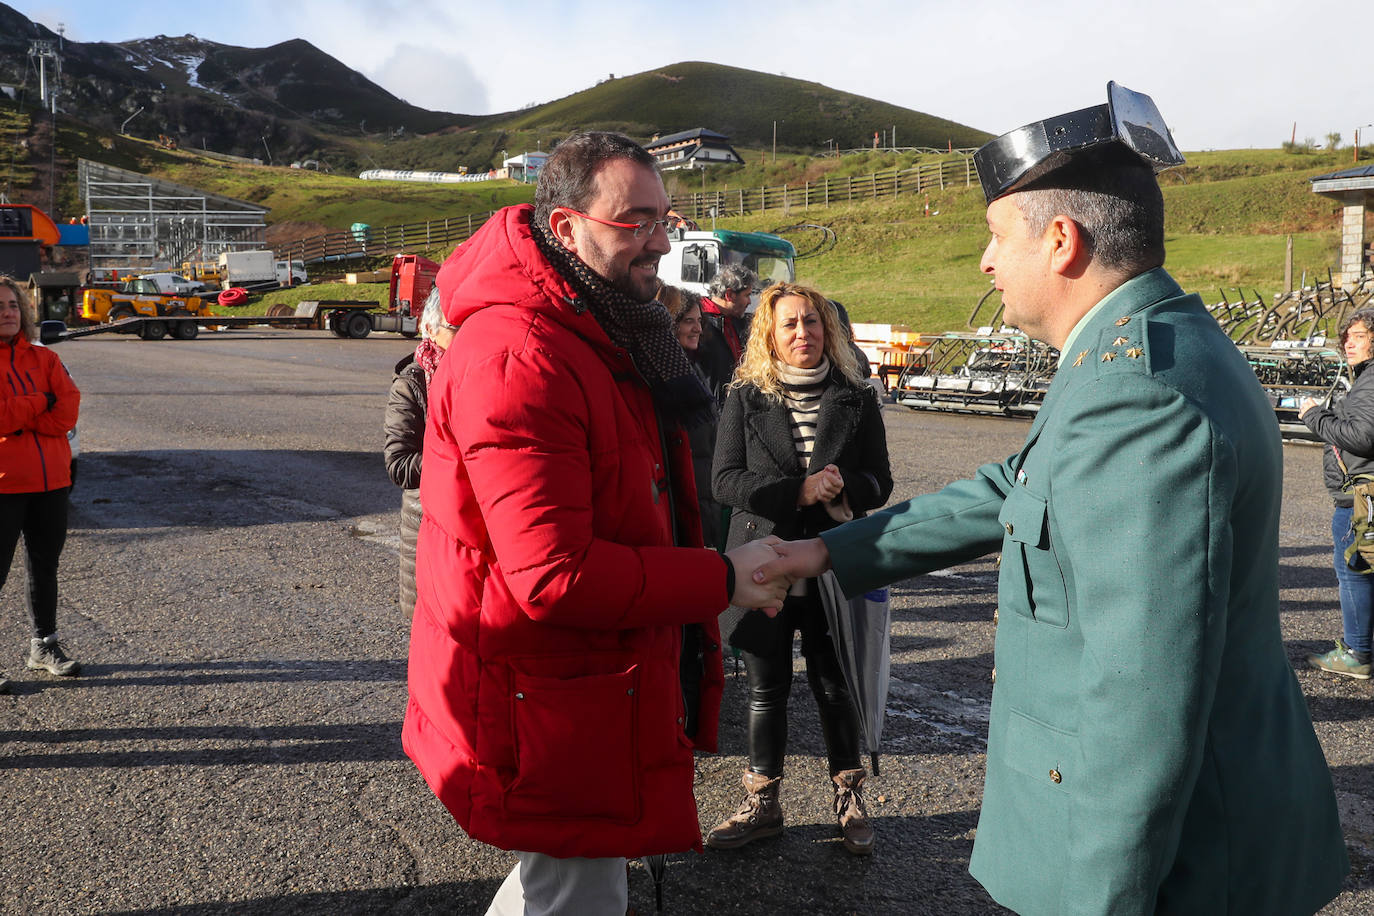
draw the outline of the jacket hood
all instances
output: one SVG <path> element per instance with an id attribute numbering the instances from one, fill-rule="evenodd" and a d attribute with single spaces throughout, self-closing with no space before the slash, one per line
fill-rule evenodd
<path id="1" fill-rule="evenodd" d="M 618 351 L 582 301 L 582 297 L 540 252 L 532 236 L 533 205 L 525 204 L 505 208 L 497 212 L 447 258 L 436 277 L 442 311 L 449 324 L 459 328 L 469 318 L 486 308 L 511 306 L 536 312 L 567 327 L 600 349 Z"/>

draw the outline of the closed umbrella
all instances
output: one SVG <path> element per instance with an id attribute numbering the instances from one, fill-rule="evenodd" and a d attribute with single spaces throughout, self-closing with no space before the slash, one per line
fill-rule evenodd
<path id="1" fill-rule="evenodd" d="M 879 776 L 879 754 L 890 675 L 890 603 L 888 590 L 883 588 L 849 599 L 843 594 L 833 573 L 828 571 L 819 576 L 818 585 L 822 604 L 843 675 L 856 707 L 871 758 L 873 775 Z"/>
<path id="2" fill-rule="evenodd" d="M 661 912 L 663 907 L 662 892 L 667 858 L 666 854 L 643 855 L 642 860 L 654 881 L 656 904 L 656 911 Z"/>

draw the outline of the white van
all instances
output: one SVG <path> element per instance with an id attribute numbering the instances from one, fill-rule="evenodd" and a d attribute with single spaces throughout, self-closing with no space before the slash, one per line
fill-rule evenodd
<path id="1" fill-rule="evenodd" d="M 139 278 L 153 281 L 157 286 L 159 292 L 168 295 L 185 296 L 201 292 L 206 289 L 205 283 L 189 280 L 178 274 L 165 272 L 161 273 L 142 274 Z"/>

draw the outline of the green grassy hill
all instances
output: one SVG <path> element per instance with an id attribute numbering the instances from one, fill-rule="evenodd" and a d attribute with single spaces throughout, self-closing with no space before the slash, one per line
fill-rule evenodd
<path id="1" fill-rule="evenodd" d="M 1310 192 L 1309 177 L 1349 166 L 1350 151 L 1296 155 L 1270 151 L 1240 150 L 1189 154 L 1190 164 L 1164 176 L 1167 266 L 1187 291 L 1197 292 L 1208 302 L 1263 296 L 1267 301 L 1282 290 L 1287 235 L 1294 236 L 1294 281 L 1324 279 L 1337 260 L 1338 208 L 1335 202 Z M 926 194 L 821 208 L 778 210 L 718 222 L 719 227 L 769 231 L 805 221 L 831 226 L 839 243 L 827 253 L 797 262 L 797 277 L 845 303 L 855 320 L 905 324 L 922 331 L 962 329 L 978 299 L 989 289 L 989 280 L 978 268 L 987 237 L 981 191 L 973 186 L 930 193 L 931 216 L 924 216 Z M 986 321 L 996 304 L 992 303 L 981 313 Z"/>
<path id="2" fill-rule="evenodd" d="M 525 151 L 548 150 L 567 133 L 584 129 L 616 130 L 643 142 L 653 137 L 703 127 L 725 134 L 742 153 L 745 146 L 760 151 L 750 162 L 773 148 L 773 125 L 777 122 L 777 149 L 783 153 L 815 154 L 828 148 L 856 148 L 871 145 L 873 132 L 896 130 L 897 142 L 904 147 L 971 147 L 991 139 L 991 134 L 943 118 L 829 88 L 817 83 L 703 62 L 685 62 L 607 81 L 552 102 L 519 111 L 475 118 L 464 125 L 401 140 L 352 140 L 338 161 L 367 167 L 455 169 L 460 165 L 476 170 L 499 166 L 503 152 L 509 157 Z"/>
<path id="3" fill-rule="evenodd" d="M 356 177 L 280 167 L 238 165 L 184 156 L 165 162 L 158 174 L 173 181 L 271 207 L 270 221 L 315 224 L 334 230 L 344 230 L 357 221 L 379 226 L 408 223 L 485 212 L 516 203 L 532 201 L 534 186 L 507 180 L 459 184 L 432 184 L 392 181 L 364 181 Z"/>
<path id="4" fill-rule="evenodd" d="M 683 62 L 630 76 L 608 80 L 595 87 L 499 120 L 508 129 L 543 127 L 567 130 L 594 128 L 617 129 L 639 139 L 703 126 L 729 136 L 736 143 L 771 148 L 775 121 L 779 148 L 810 152 L 825 149 L 829 139 L 840 149 L 871 145 L 873 133 L 895 128 L 900 146 L 963 147 L 980 145 L 993 135 L 945 119 L 797 79 L 702 62 Z"/>

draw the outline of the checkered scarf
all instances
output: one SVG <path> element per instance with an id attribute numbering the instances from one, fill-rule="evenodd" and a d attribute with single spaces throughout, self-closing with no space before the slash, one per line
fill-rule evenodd
<path id="1" fill-rule="evenodd" d="M 545 227 L 534 225 L 532 235 L 541 252 L 582 297 L 582 301 L 613 343 L 625 350 L 652 393 L 657 407 L 690 428 L 716 419 L 714 399 L 693 368 L 675 335 L 671 317 L 659 301 L 638 302 L 614 287 L 555 239 Z"/>

